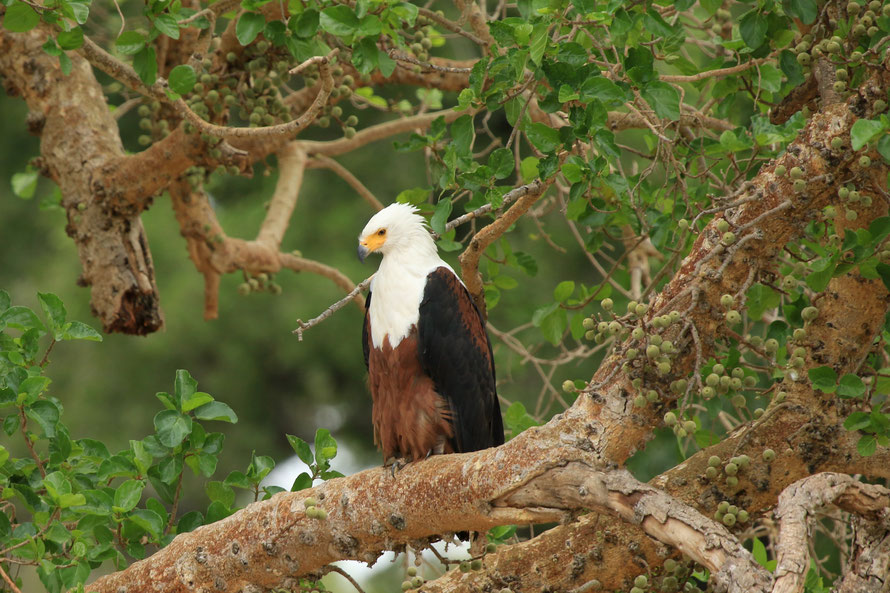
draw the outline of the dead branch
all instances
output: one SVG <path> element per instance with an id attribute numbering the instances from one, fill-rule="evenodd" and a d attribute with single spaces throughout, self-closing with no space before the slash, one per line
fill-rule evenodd
<path id="1" fill-rule="evenodd" d="M 829 505 L 835 505 L 845 510 L 884 523 L 883 530 L 887 534 L 887 512 L 890 507 L 890 490 L 878 485 L 865 484 L 848 475 L 832 473 L 823 473 L 797 481 L 780 494 L 776 515 L 780 525 L 776 548 L 777 552 L 776 581 L 772 593 L 799 593 L 804 590 L 805 578 L 810 565 L 808 542 L 815 511 Z M 890 563 L 890 558 L 884 558 L 885 569 Z"/>

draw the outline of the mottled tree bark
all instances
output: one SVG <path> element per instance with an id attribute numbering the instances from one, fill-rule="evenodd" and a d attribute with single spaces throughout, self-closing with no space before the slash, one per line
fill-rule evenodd
<path id="1" fill-rule="evenodd" d="M 106 105 L 102 90 L 88 63 L 78 55 L 71 53 L 72 71 L 67 77 L 61 72 L 57 58 L 47 55 L 41 48 L 47 37 L 40 28 L 24 34 L 15 34 L 0 28 L 0 68 L 8 94 L 22 96 L 31 111 L 29 122 L 31 130 L 41 138 L 42 172 L 58 184 L 63 195 L 62 204 L 69 218 L 66 230 L 75 242 L 83 271 L 80 282 L 91 287 L 91 307 L 106 331 L 143 335 L 157 330 L 164 324 L 148 241 L 137 210 L 111 207 L 106 197 L 114 190 L 106 185 L 105 166 L 124 155 L 116 121 Z"/>

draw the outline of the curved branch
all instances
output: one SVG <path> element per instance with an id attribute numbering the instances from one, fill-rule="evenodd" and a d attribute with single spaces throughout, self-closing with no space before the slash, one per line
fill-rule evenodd
<path id="1" fill-rule="evenodd" d="M 810 566 L 809 553 L 810 525 L 815 519 L 815 511 L 829 505 L 834 505 L 853 513 L 870 516 L 880 522 L 886 520 L 886 513 L 890 505 L 890 490 L 878 485 L 865 484 L 848 475 L 829 473 L 823 473 L 796 481 L 781 494 L 775 514 L 779 522 L 777 549 L 776 581 L 772 593 L 798 593 L 803 591 L 805 578 Z"/>
<path id="2" fill-rule="evenodd" d="M 474 301 L 481 311 L 485 312 L 485 306 L 482 281 L 478 268 L 480 258 L 489 245 L 498 239 L 538 200 L 552 183 L 554 178 L 544 181 L 539 179 L 510 191 L 504 198 L 510 197 L 511 201 L 518 197 L 516 203 L 497 219 L 482 229 L 474 236 L 469 245 L 459 258 L 461 269 L 461 276 Z"/>
<path id="3" fill-rule="evenodd" d="M 257 242 L 272 246 L 276 251 L 280 248 L 284 235 L 288 228 L 300 191 L 307 162 L 306 153 L 300 149 L 298 143 L 292 142 L 285 146 L 278 154 L 278 167 L 279 175 L 275 190 L 269 204 L 268 210 L 257 236 Z"/>
<path id="4" fill-rule="evenodd" d="M 356 192 L 361 197 L 376 211 L 381 210 L 384 206 L 362 182 L 345 167 L 338 162 L 324 155 L 317 155 L 314 160 L 309 161 L 308 168 L 325 168 L 334 172 L 350 185 Z"/>

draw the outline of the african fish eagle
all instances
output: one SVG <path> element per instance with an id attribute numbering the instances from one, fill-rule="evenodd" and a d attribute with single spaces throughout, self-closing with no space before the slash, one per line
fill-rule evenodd
<path id="1" fill-rule="evenodd" d="M 504 443 L 503 426 L 495 386 L 495 372 L 491 347 L 482 316 L 466 288 L 450 266 L 438 256 L 436 245 L 417 209 L 409 205 L 394 203 L 373 215 L 359 236 L 358 255 L 362 262 L 369 253 L 380 252 L 382 260 L 370 286 L 363 329 L 363 348 L 373 406 L 372 416 L 376 443 L 381 449 L 386 463 L 418 460 L 432 454 L 475 451 Z"/>

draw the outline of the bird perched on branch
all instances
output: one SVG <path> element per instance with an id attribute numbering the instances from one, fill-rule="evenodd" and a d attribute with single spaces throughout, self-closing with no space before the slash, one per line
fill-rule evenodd
<path id="1" fill-rule="evenodd" d="M 395 203 L 374 214 L 359 236 L 358 257 L 362 262 L 369 253 L 381 253 L 382 261 L 371 283 L 363 329 L 363 347 L 373 405 L 373 421 L 376 444 L 382 449 L 385 463 L 400 464 L 435 454 L 475 451 L 504 443 L 503 426 L 496 391 L 492 350 L 483 319 L 466 288 L 449 265 L 438 256 L 436 245 L 417 209 L 409 205 Z"/>

